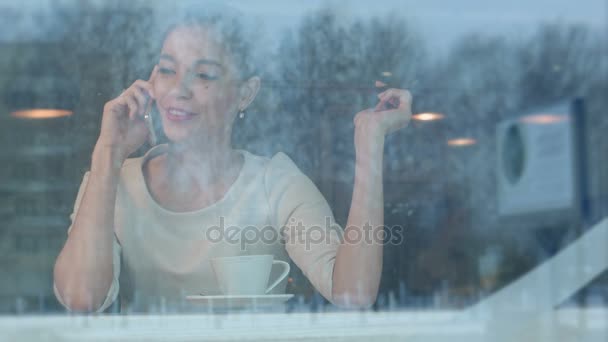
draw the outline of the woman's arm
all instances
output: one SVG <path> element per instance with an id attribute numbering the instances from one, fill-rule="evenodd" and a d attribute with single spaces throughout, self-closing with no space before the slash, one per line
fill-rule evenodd
<path id="1" fill-rule="evenodd" d="M 343 241 L 338 250 L 334 265 L 332 297 L 334 304 L 348 306 L 371 306 L 375 301 L 379 286 L 382 269 L 383 247 L 381 243 L 374 243 L 373 239 L 384 224 L 382 171 L 384 140 L 378 140 L 357 151 L 356 158 L 354 189 L 347 224 L 344 230 Z"/>
<path id="2" fill-rule="evenodd" d="M 114 215 L 120 170 L 126 158 L 145 142 L 149 132 L 143 117 L 148 111 L 153 99 L 152 84 L 157 69 L 155 67 L 148 81 L 137 80 L 119 96 L 105 104 L 102 118 L 101 129 L 93 154 L 90 175 L 83 194 L 78 195 L 74 212 L 75 216 L 67 241 L 57 259 L 54 269 L 55 288 L 65 306 L 74 311 L 94 311 L 102 306 L 114 280 L 113 264 L 114 252 Z"/>
<path id="3" fill-rule="evenodd" d="M 333 273 L 332 301 L 337 305 L 369 307 L 375 302 L 378 291 L 382 269 L 383 249 L 383 241 L 375 241 L 374 236 L 382 236 L 379 231 L 383 229 L 384 222 L 383 179 L 383 155 L 385 136 L 406 126 L 411 116 L 411 95 L 406 90 L 390 89 L 379 95 L 381 101 L 375 110 L 368 110 L 358 113 L 355 118 L 355 137 L 356 159 L 354 189 L 347 224 L 344 231 L 344 238 L 337 252 Z M 377 108 L 383 108 L 386 103 L 394 104 L 395 109 L 378 111 Z"/>
<path id="4" fill-rule="evenodd" d="M 112 166 L 114 158 L 110 149 L 96 148 L 91 168 L 82 198 L 77 199 L 78 206 L 75 210 L 76 215 L 66 242 L 56 261 L 54 269 L 54 280 L 57 291 L 66 307 L 73 311 L 94 311 L 101 307 L 108 293 L 113 281 L 113 274 L 114 212 L 120 169 Z"/>

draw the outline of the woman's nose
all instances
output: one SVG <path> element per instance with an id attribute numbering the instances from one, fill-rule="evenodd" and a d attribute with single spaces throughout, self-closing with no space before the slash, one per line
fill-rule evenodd
<path id="1" fill-rule="evenodd" d="M 177 77 L 176 81 L 173 86 L 171 92 L 175 97 L 184 98 L 190 98 L 192 95 L 191 87 L 192 83 L 192 76 L 188 75 L 184 75 L 180 77 Z"/>

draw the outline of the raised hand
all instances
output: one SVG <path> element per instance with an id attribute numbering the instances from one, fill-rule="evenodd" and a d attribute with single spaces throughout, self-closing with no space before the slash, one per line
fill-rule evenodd
<path id="1" fill-rule="evenodd" d="M 120 164 L 131 154 L 139 148 L 147 139 L 149 131 L 143 116 L 149 113 L 154 100 L 153 85 L 154 78 L 156 74 L 156 66 L 152 72 L 148 81 L 140 80 L 135 81 L 131 86 L 123 91 L 122 94 L 106 103 L 104 107 L 100 135 L 97 142 L 96 147 L 112 149 Z"/>
<path id="2" fill-rule="evenodd" d="M 383 141 L 385 136 L 407 126 L 411 118 L 412 113 L 411 111 L 412 97 L 409 91 L 402 89 L 390 88 L 378 95 L 379 101 L 375 108 L 366 109 L 356 114 L 354 119 L 355 127 L 355 145 L 360 144 L 365 144 L 378 141 Z"/>

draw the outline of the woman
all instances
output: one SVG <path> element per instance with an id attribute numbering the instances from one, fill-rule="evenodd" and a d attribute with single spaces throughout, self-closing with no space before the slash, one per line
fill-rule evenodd
<path id="1" fill-rule="evenodd" d="M 380 94 L 377 108 L 360 111 L 355 117 L 356 172 L 352 201 L 343 240 L 331 227 L 336 226 L 332 213 L 326 201 L 314 185 L 285 154 L 279 152 L 270 159 L 232 148 L 230 142 L 232 123 L 254 100 L 261 84 L 260 78 L 249 73 L 246 44 L 233 22 L 221 16 L 192 17 L 175 24 L 165 36 L 158 63 L 154 68 L 148 81 L 139 80 L 104 106 L 101 131 L 93 152 L 91 168 L 84 176 L 75 204 L 67 241 L 56 261 L 54 272 L 56 296 L 68 310 L 102 312 L 115 300 L 120 286 L 123 305 L 135 311 L 146 310 L 161 297 L 170 301 L 183 299 L 186 294 L 220 294 L 208 261 L 213 257 L 230 255 L 273 254 L 277 260 L 291 258 L 303 271 L 318 291 L 333 304 L 366 308 L 372 305 L 377 295 L 382 265 L 382 245 L 360 237 L 377 235 L 383 223 L 382 163 L 385 135 L 406 126 L 410 118 L 411 95 L 405 90 L 390 89 Z M 272 225 L 286 240 L 248 245 L 230 245 L 223 241 L 212 241 L 204 232 L 223 224 L 238 227 Z M 151 106 L 157 106 L 168 143 L 154 147 L 142 158 L 128 158 L 149 136 L 144 118 Z M 310 242 L 310 227 L 325 227 L 326 240 Z M 394 109 L 387 110 L 388 104 L 396 105 Z M 275 291 L 284 291 L 285 283 Z"/>

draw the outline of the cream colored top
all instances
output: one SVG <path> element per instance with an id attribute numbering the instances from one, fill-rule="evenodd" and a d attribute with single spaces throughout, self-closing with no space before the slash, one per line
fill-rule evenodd
<path id="1" fill-rule="evenodd" d="M 236 180 L 221 199 L 208 207 L 193 212 L 177 213 L 161 207 L 151 196 L 144 179 L 142 169 L 143 162 L 166 151 L 167 145 L 158 145 L 139 158 L 130 158 L 123 164 L 116 198 L 114 256 L 114 280 L 103 304 L 96 312 L 102 312 L 114 302 L 120 290 L 121 310 L 146 311 L 163 302 L 167 304 L 183 300 L 186 295 L 203 293 L 208 295 L 221 294 L 211 268 L 210 258 L 221 256 L 272 254 L 276 259 L 287 261 L 291 258 L 318 291 L 327 299 L 331 299 L 333 268 L 338 247 L 342 237 L 342 229 L 335 221 L 328 203 L 314 184 L 294 163 L 288 156 L 280 152 L 269 158 L 255 155 L 245 150 L 238 150 L 244 157 L 244 164 Z M 84 174 L 71 217 L 73 222 L 86 186 L 89 173 Z M 286 279 L 270 293 L 285 293 Z M 283 269 L 275 266 L 269 279 L 276 279 Z M 59 301 L 65 305 L 55 286 L 55 293 Z"/>

